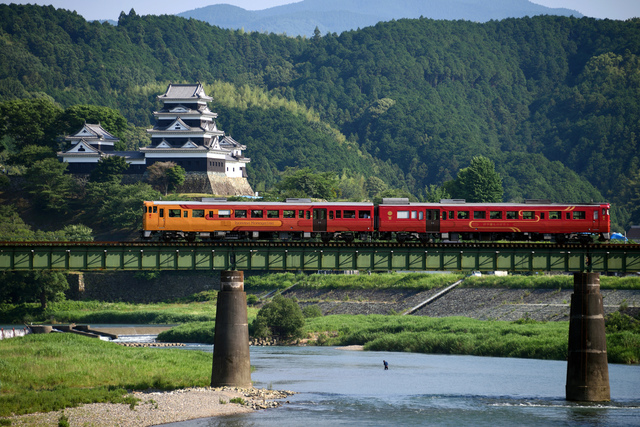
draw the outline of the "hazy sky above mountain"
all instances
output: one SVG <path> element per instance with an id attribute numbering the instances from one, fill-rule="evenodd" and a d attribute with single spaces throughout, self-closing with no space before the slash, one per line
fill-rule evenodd
<path id="1" fill-rule="evenodd" d="M 62 8 L 76 11 L 88 20 L 108 19 L 117 20 L 121 11 L 129 12 L 133 8 L 138 15 L 155 14 L 174 14 L 197 8 L 220 3 L 231 4 L 249 10 L 259 10 L 271 7 L 296 2 L 289 0 L 193 0 L 184 3 L 173 0 L 113 0 L 104 2 L 92 0 L 12 0 L 0 2 L 5 4 L 9 3 L 51 5 L 57 8 Z M 597 18 L 626 19 L 634 17 L 640 17 L 640 0 L 531 0 L 532 2 L 549 7 L 558 8 L 566 8 L 576 10 L 584 15 Z"/>

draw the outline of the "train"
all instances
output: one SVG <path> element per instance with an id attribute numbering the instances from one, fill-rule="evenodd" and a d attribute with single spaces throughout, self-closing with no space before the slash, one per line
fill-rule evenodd
<path id="1" fill-rule="evenodd" d="M 596 238 L 601 241 L 610 240 L 610 205 L 606 203 L 572 204 L 551 203 L 544 200 L 528 200 L 523 203 L 468 203 L 463 200 L 452 199 L 442 200 L 438 203 L 414 203 L 406 199 L 388 198 L 377 204 L 366 202 L 318 202 L 307 199 L 289 199 L 285 202 L 266 202 L 262 201 L 238 202 L 221 199 L 204 199 L 200 201 L 145 201 L 142 236 L 145 240 L 157 238 L 166 241 L 184 240 L 191 242 L 197 240 L 274 240 L 285 241 L 319 239 L 326 243 L 332 241 L 354 241 L 395 240 L 401 243 L 415 241 L 425 243 L 434 242 L 485 241 L 547 241 L 559 243 L 576 242 L 587 243 Z"/>

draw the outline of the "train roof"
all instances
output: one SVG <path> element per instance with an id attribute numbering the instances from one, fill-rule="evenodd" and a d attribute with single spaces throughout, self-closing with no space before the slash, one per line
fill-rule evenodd
<path id="1" fill-rule="evenodd" d="M 468 203 L 463 200 L 452 199 L 442 200 L 438 203 L 424 203 L 410 202 L 406 199 L 383 199 L 383 203 L 378 206 L 384 207 L 400 207 L 404 206 L 416 208 L 420 207 L 437 209 L 440 208 L 459 208 L 463 207 L 476 208 L 515 208 L 520 209 L 545 207 L 546 208 L 591 207 L 609 206 L 608 202 L 592 203 L 552 203 L 546 200 L 529 200 L 524 203 Z M 218 205 L 251 206 L 294 207 L 292 206 L 336 207 L 341 206 L 345 207 L 368 208 L 375 206 L 370 202 L 314 202 L 307 199 L 290 199 L 286 202 L 268 202 L 254 201 L 250 202 L 244 201 L 241 202 L 213 199 L 201 201 L 147 201 L 157 205 L 185 205 L 205 207 Z"/>
<path id="2" fill-rule="evenodd" d="M 258 205 L 263 206 L 276 206 L 281 207 L 306 205 L 321 206 L 342 206 L 365 207 L 374 207 L 373 203 L 367 202 L 305 202 L 301 201 L 291 202 L 262 202 L 258 201 L 252 202 L 218 201 L 204 201 L 206 202 L 198 201 L 147 201 L 157 205 L 182 205 L 203 206 L 224 205 L 247 206 L 254 206 Z"/>

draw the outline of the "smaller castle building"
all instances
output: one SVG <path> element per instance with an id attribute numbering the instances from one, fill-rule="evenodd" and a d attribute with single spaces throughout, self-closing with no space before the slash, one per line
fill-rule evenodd
<path id="1" fill-rule="evenodd" d="M 162 103 L 162 108 L 154 113 L 156 125 L 148 131 L 151 136 L 151 144 L 138 151 L 115 151 L 115 143 L 119 140 L 102 128 L 101 124 L 86 124 L 75 134 L 64 138 L 73 145 L 66 151 L 58 153 L 61 161 L 69 163 L 68 172 L 75 174 L 90 174 L 101 158 L 114 155 L 124 157 L 130 166 L 126 173 L 130 175 L 141 175 L 137 179 L 142 179 L 147 168 L 156 162 L 173 162 L 185 169 L 186 179 L 182 191 L 192 191 L 223 195 L 253 195 L 252 190 L 247 180 L 246 165 L 251 161 L 242 154 L 247 148 L 219 129 L 215 121 L 217 114 L 209 109 L 208 103 L 213 99 L 206 95 L 202 84 L 170 84 L 165 93 L 157 97 Z"/>

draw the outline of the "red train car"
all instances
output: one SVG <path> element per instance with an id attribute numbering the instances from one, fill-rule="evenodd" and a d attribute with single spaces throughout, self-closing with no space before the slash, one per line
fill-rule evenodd
<path id="1" fill-rule="evenodd" d="M 458 200 L 444 200 L 439 203 L 411 203 L 402 199 L 385 199 L 378 209 L 378 231 L 384 239 L 393 235 L 400 241 L 419 239 L 423 241 L 442 240 L 456 241 L 461 240 L 510 240 L 515 241 L 530 240 L 535 241 L 554 240 L 559 243 L 574 240 L 590 241 L 593 235 L 597 235 L 601 240 L 608 240 L 610 236 L 610 205 L 606 203 L 590 204 L 553 204 L 546 201 L 529 201 L 523 204 L 507 203 L 486 204 L 482 203 L 468 203 Z"/>
<path id="2" fill-rule="evenodd" d="M 304 199 L 293 199 L 285 203 L 267 202 L 240 202 L 214 201 L 193 202 L 189 201 L 144 201 L 143 237 L 148 238 L 158 234 L 163 240 L 185 239 L 192 242 L 196 237 L 216 239 L 279 239 L 286 240 L 319 237 L 326 241 L 337 239 L 351 241 L 357 238 L 365 238 L 374 232 L 374 206 L 370 203 L 330 203 L 314 202 Z"/>

